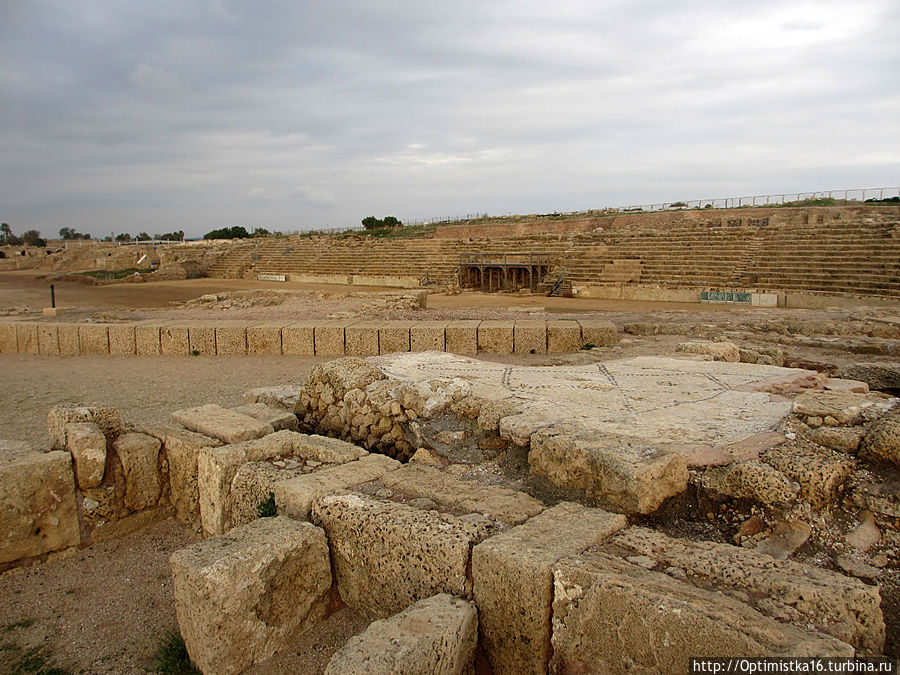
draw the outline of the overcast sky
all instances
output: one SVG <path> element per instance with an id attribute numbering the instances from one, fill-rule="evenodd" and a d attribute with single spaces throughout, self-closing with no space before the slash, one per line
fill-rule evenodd
<path id="1" fill-rule="evenodd" d="M 495 214 L 567 211 L 661 201 L 900 184 L 900 3 L 896 0 L 746 0 L 492 1 L 357 0 L 240 2 L 229 0 L 0 0 L 0 218 L 17 232 L 36 227 L 47 237 L 66 225 L 91 234 L 184 231 L 194 237 L 214 228 L 237 224 L 283 231 L 356 224 L 366 215 L 426 218 L 480 212 Z"/>

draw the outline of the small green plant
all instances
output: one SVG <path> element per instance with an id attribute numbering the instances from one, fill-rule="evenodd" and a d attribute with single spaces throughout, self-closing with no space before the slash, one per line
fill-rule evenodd
<path id="1" fill-rule="evenodd" d="M 272 517 L 277 516 L 277 511 L 274 493 L 270 492 L 267 499 L 259 503 L 257 510 L 259 518 Z"/>
<path id="2" fill-rule="evenodd" d="M 155 672 L 167 675 L 187 675 L 200 674 L 199 670 L 191 663 L 183 638 L 178 631 L 168 631 L 158 646 L 153 661 Z"/>
<path id="3" fill-rule="evenodd" d="M 192 350 L 191 351 L 191 355 L 196 357 L 200 355 L 200 351 L 198 349 L 194 349 Z"/>
<path id="4" fill-rule="evenodd" d="M 19 628 L 29 628 L 34 624 L 34 620 L 29 619 L 24 620 L 9 624 L 5 626 L 2 630 L 3 633 L 7 633 Z"/>
<path id="5" fill-rule="evenodd" d="M 30 649 L 23 654 L 16 663 L 12 664 L 12 668 L 9 672 L 13 675 L 67 675 L 67 671 L 53 665 L 52 660 L 44 646 L 38 646 Z M 17 646 L 13 645 L 12 649 L 19 649 Z"/>
<path id="6" fill-rule="evenodd" d="M 593 349 L 597 346 L 596 345 L 592 343 L 586 343 L 582 345 L 581 350 L 589 350 Z"/>

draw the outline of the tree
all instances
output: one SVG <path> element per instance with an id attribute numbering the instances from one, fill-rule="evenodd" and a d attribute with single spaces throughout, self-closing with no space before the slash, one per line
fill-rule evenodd
<path id="1" fill-rule="evenodd" d="M 251 236 L 243 226 L 233 226 L 210 231 L 203 236 L 205 240 L 219 239 L 250 238 Z"/>
<path id="2" fill-rule="evenodd" d="M 116 234 L 115 240 L 119 242 L 130 242 L 132 239 L 131 235 L 127 233 L 121 233 L 117 235 Z"/>
<path id="3" fill-rule="evenodd" d="M 2 235 L 2 240 L 5 245 L 12 233 L 10 226 L 6 223 L 2 223 L 0 226 L 0 235 Z"/>
<path id="4" fill-rule="evenodd" d="M 386 216 L 382 221 L 382 227 L 394 228 L 399 227 L 403 224 L 400 220 L 393 216 Z"/>
<path id="5" fill-rule="evenodd" d="M 252 231 L 252 236 L 257 237 L 261 237 L 268 236 L 271 234 L 266 228 L 257 227 Z"/>
<path id="6" fill-rule="evenodd" d="M 22 240 L 26 245 L 38 247 L 46 247 L 46 241 L 40 237 L 40 232 L 33 229 L 23 233 Z"/>
<path id="7" fill-rule="evenodd" d="M 136 239 L 139 241 L 147 241 L 151 239 L 151 238 L 149 234 L 145 232 L 141 232 L 137 235 Z"/>
<path id="8" fill-rule="evenodd" d="M 383 225 L 382 221 L 378 219 L 373 216 L 369 216 L 362 219 L 361 223 L 366 230 L 373 230 L 381 228 Z"/>
<path id="9" fill-rule="evenodd" d="M 59 235 L 61 239 L 66 240 L 89 239 L 92 237 L 88 234 L 81 234 L 77 232 L 74 228 L 68 227 L 64 227 L 59 230 Z"/>

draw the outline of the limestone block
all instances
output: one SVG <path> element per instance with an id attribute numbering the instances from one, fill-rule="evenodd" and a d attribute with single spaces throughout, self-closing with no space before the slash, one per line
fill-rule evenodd
<path id="1" fill-rule="evenodd" d="M 220 440 L 226 443 L 235 443 L 259 437 L 273 433 L 274 429 L 271 425 L 244 414 L 238 413 L 214 404 L 208 404 L 203 406 L 172 412 L 174 419 L 188 429 Z"/>
<path id="2" fill-rule="evenodd" d="M 103 406 L 82 406 L 68 404 L 53 407 L 48 413 L 48 428 L 52 450 L 65 450 L 67 445 L 66 432 L 66 425 L 75 422 L 91 422 L 97 425 L 108 439 L 122 432 L 122 425 L 118 413 L 114 408 Z"/>
<path id="3" fill-rule="evenodd" d="M 14 354 L 18 352 L 18 347 L 16 329 L 16 323 L 0 323 L 0 353 L 10 353 Z"/>
<path id="4" fill-rule="evenodd" d="M 842 376 L 866 382 L 872 390 L 900 390 L 900 362 L 891 362 L 887 363 L 856 363 L 845 366 L 842 370 Z"/>
<path id="5" fill-rule="evenodd" d="M 59 328 L 57 324 L 41 324 L 38 328 L 38 333 L 39 353 L 42 355 L 60 355 L 59 334 Z"/>
<path id="6" fill-rule="evenodd" d="M 582 340 L 583 344 L 592 344 L 598 347 L 613 345 L 619 342 L 618 328 L 611 322 L 606 320 L 582 320 L 578 321 L 581 328 Z"/>
<path id="7" fill-rule="evenodd" d="M 400 352 L 409 352 L 411 349 L 411 328 L 414 323 L 407 321 L 391 321 L 387 322 L 381 322 L 378 327 L 379 335 L 379 353 L 384 354 Z"/>
<path id="8" fill-rule="evenodd" d="M 282 331 L 281 326 L 263 325 L 251 326 L 247 328 L 247 354 L 276 355 L 282 355 Z"/>
<path id="9" fill-rule="evenodd" d="M 829 378 L 825 380 L 824 386 L 825 390 L 834 391 L 840 391 L 856 393 L 867 393 L 869 390 L 869 385 L 865 382 L 851 379 L 833 378 Z"/>
<path id="10" fill-rule="evenodd" d="M 136 354 L 136 339 L 135 326 L 127 324 L 116 324 L 108 326 L 109 351 L 110 355 L 118 355 L 131 356 Z"/>
<path id="11" fill-rule="evenodd" d="M 79 545 L 80 536 L 75 497 L 75 486 L 71 455 L 66 452 L 34 452 L 21 448 L 8 449 L 10 444 L 0 441 L 0 563 L 5 563 Z"/>
<path id="12" fill-rule="evenodd" d="M 249 390 L 243 394 L 242 399 L 245 404 L 262 403 L 270 407 L 277 408 L 281 408 L 292 411 L 296 409 L 299 402 L 302 386 L 296 385 L 282 385 L 280 386 L 262 387 Z"/>
<path id="13" fill-rule="evenodd" d="M 444 592 L 461 597 L 471 597 L 471 582 L 467 575 L 471 548 L 491 533 L 487 524 L 432 511 L 422 511 L 403 504 L 380 501 L 361 494 L 323 496 L 312 503 L 312 521 L 324 527 L 330 543 L 337 584 L 342 600 L 352 608 L 370 618 L 383 618 L 401 611 L 416 601 Z"/>
<path id="14" fill-rule="evenodd" d="M 317 472 L 276 482 L 274 488 L 275 501 L 279 515 L 301 520 L 307 520 L 313 501 L 320 497 L 340 492 L 363 483 L 381 478 L 387 473 L 393 471 L 401 466 L 400 462 L 380 454 L 369 454 L 358 460 L 323 469 Z"/>
<path id="15" fill-rule="evenodd" d="M 222 441 L 176 427 L 163 426 L 141 430 L 161 441 L 168 463 L 171 500 L 174 507 L 177 520 L 184 525 L 195 526 L 200 523 L 200 515 L 198 481 L 198 456 L 202 448 L 220 446 Z"/>
<path id="16" fill-rule="evenodd" d="M 58 335 L 60 356 L 67 357 L 79 356 L 80 352 L 78 329 L 77 324 L 58 324 Z"/>
<path id="17" fill-rule="evenodd" d="M 865 408 L 872 406 L 876 402 L 872 395 L 848 392 L 832 391 L 810 390 L 802 393 L 794 399 L 793 412 L 798 415 L 810 417 L 818 416 L 824 418 L 828 416 L 835 418 L 842 425 L 851 425 L 857 421 Z"/>
<path id="18" fill-rule="evenodd" d="M 39 342 L 37 325 L 28 323 L 20 323 L 16 325 L 16 333 L 17 351 L 21 354 L 39 354 Z"/>
<path id="19" fill-rule="evenodd" d="M 190 354 L 189 329 L 187 326 L 181 326 L 168 325 L 160 327 L 160 348 L 163 355 L 185 356 Z"/>
<path id="20" fill-rule="evenodd" d="M 101 429 L 94 423 L 71 423 L 66 425 L 65 430 L 67 442 L 67 449 L 73 457 L 75 468 L 75 474 L 78 486 L 83 489 L 95 487 L 101 484 L 105 471 L 107 452 L 107 440 Z"/>
<path id="21" fill-rule="evenodd" d="M 246 463 L 239 467 L 232 479 L 227 500 L 227 512 L 229 527 L 233 528 L 250 522 L 260 517 L 260 506 L 274 494 L 274 486 L 279 481 L 302 475 L 309 470 L 305 463 L 292 458 L 292 459 Z"/>
<path id="22" fill-rule="evenodd" d="M 79 344 L 79 350 L 81 355 L 108 355 L 110 352 L 109 327 L 105 325 L 87 324 L 82 324 L 78 326 Z"/>
<path id="23" fill-rule="evenodd" d="M 779 616 L 793 614 L 802 625 L 811 624 L 818 629 L 851 644 L 866 653 L 880 653 L 885 639 L 885 624 L 880 606 L 881 600 L 878 588 L 835 572 L 788 560 L 774 560 L 769 556 L 747 548 L 712 542 L 673 538 L 647 528 L 631 527 L 613 536 L 608 544 L 623 556 L 647 556 L 657 570 L 672 567 L 687 571 L 702 585 L 723 590 L 739 591 L 756 598 L 765 597 L 767 606 L 780 608 L 774 610 Z"/>
<path id="24" fill-rule="evenodd" d="M 797 497 L 798 491 L 785 474 L 772 466 L 756 460 L 736 462 L 724 467 L 710 467 L 704 473 L 700 481 L 704 488 L 730 497 L 747 499 L 767 505 L 788 504 Z"/>
<path id="25" fill-rule="evenodd" d="M 576 352 L 580 350 L 583 343 L 581 335 L 581 327 L 577 321 L 567 320 L 547 321 L 547 345 L 549 353 L 565 353 Z"/>
<path id="26" fill-rule="evenodd" d="M 345 329 L 343 323 L 335 324 L 320 324 L 315 326 L 314 332 L 315 356 L 345 356 Z"/>
<path id="27" fill-rule="evenodd" d="M 410 351 L 414 352 L 431 351 L 445 351 L 445 329 L 449 322 L 435 321 L 420 321 L 412 324 L 410 328 Z"/>
<path id="28" fill-rule="evenodd" d="M 460 513 L 479 513 L 509 525 L 515 525 L 535 516 L 545 508 L 542 502 L 522 492 L 498 486 L 484 485 L 474 481 L 466 481 L 433 467 L 413 462 L 381 478 L 381 483 L 390 490 L 414 498 L 427 498 L 445 509 Z"/>
<path id="29" fill-rule="evenodd" d="M 517 354 L 546 354 L 548 350 L 547 343 L 547 329 L 546 322 L 534 320 L 515 321 L 514 336 L 514 352 Z"/>
<path id="30" fill-rule="evenodd" d="M 145 509 L 155 505 L 159 500 L 161 493 L 161 483 L 158 467 L 158 460 L 161 443 L 157 438 L 141 433 L 125 433 L 113 440 L 113 448 L 122 464 L 125 481 L 125 491 L 124 502 L 126 507 L 134 511 Z"/>
<path id="31" fill-rule="evenodd" d="M 217 326 L 215 330 L 216 342 L 216 354 L 229 356 L 244 355 L 247 353 L 247 329 L 243 326 Z"/>
<path id="32" fill-rule="evenodd" d="M 216 356 L 216 339 L 214 326 L 191 326 L 188 331 L 189 349 L 191 354 L 196 353 L 201 356 Z"/>
<path id="33" fill-rule="evenodd" d="M 474 594 L 480 617 L 482 643 L 495 673 L 546 673 L 550 655 L 553 566 L 563 557 L 578 555 L 628 525 L 625 516 L 570 503 L 563 502 L 520 525 L 478 544 L 472 552 L 472 573 L 474 581 Z"/>
<path id="34" fill-rule="evenodd" d="M 481 322 L 476 320 L 459 320 L 450 322 L 445 329 L 445 343 L 446 351 L 451 353 L 463 355 L 475 355 L 478 350 L 478 333 Z"/>
<path id="35" fill-rule="evenodd" d="M 327 542 L 322 530 L 310 524 L 277 517 L 260 519 L 218 538 L 200 542 L 172 554 L 171 561 L 177 619 L 191 659 L 206 675 L 229 675 L 240 672 L 289 645 L 325 616 L 332 579 Z"/>
<path id="36" fill-rule="evenodd" d="M 695 354 L 710 356 L 714 361 L 740 362 L 740 350 L 734 343 L 728 342 L 705 341 L 700 340 L 680 343 L 676 347 L 676 352 Z"/>
<path id="37" fill-rule="evenodd" d="M 271 407 L 263 403 L 253 403 L 233 408 L 234 411 L 254 418 L 263 422 L 271 425 L 275 431 L 286 429 L 298 432 L 299 428 L 297 416 L 292 412 L 280 407 L 276 408 Z"/>
<path id="38" fill-rule="evenodd" d="M 684 672 L 690 656 L 852 656 L 851 646 L 832 637 L 796 628 L 760 614 L 747 604 L 728 596 L 703 589 L 602 553 L 593 553 L 563 560 L 555 567 L 551 672 L 600 672 L 612 675 L 636 671 L 665 673 Z"/>
<path id="39" fill-rule="evenodd" d="M 856 453 L 865 434 L 865 429 L 858 427 L 853 427 L 849 428 L 841 427 L 825 427 L 823 426 L 807 434 L 807 438 L 817 444 L 835 450 L 852 454 Z"/>
<path id="40" fill-rule="evenodd" d="M 688 473 L 685 459 L 679 454 L 657 448 L 639 439 L 610 435 L 583 435 L 559 433 L 552 430 L 541 430 L 532 435 L 528 460 L 531 474 L 547 479 L 556 486 L 583 496 L 599 504 L 627 513 L 652 513 L 667 498 L 684 491 L 687 487 Z"/>
<path id="41" fill-rule="evenodd" d="M 893 412 L 886 415 L 874 423 L 863 440 L 861 450 L 863 454 L 900 465 L 900 413 Z"/>
<path id="42" fill-rule="evenodd" d="M 773 467 L 800 486 L 799 496 L 818 508 L 824 507 L 838 499 L 843 486 L 852 474 L 856 464 L 853 458 L 843 453 L 837 453 L 808 445 L 785 444 L 768 450 L 761 458 L 763 462 Z"/>
<path id="43" fill-rule="evenodd" d="M 481 322 L 477 329 L 478 339 L 478 352 L 494 354 L 512 354 L 514 347 L 514 328 L 515 322 L 511 321 L 502 321 L 489 320 Z"/>
<path id="44" fill-rule="evenodd" d="M 136 355 L 161 355 L 160 327 L 153 325 L 135 325 Z"/>
<path id="45" fill-rule="evenodd" d="M 345 353 L 349 356 L 377 356 L 379 353 L 379 324 L 375 322 L 360 322 L 345 327 Z"/>
<path id="46" fill-rule="evenodd" d="M 292 437 L 293 446 L 292 455 L 325 463 L 346 463 L 362 458 L 368 454 L 366 450 L 351 443 L 338 439 L 317 435 L 296 434 Z"/>
<path id="47" fill-rule="evenodd" d="M 293 324 L 283 327 L 282 332 L 282 350 L 284 355 L 295 355 L 312 356 L 315 354 L 314 329 L 314 324 L 311 322 L 307 323 L 299 323 Z"/>
<path id="48" fill-rule="evenodd" d="M 325 675 L 395 675 L 399 673 L 428 673 L 438 675 L 463 675 L 473 672 L 475 651 L 478 639 L 478 616 L 472 603 L 446 594 L 440 594 L 418 602 L 391 618 L 373 622 L 362 634 L 353 637 L 332 658 L 325 671 Z"/>

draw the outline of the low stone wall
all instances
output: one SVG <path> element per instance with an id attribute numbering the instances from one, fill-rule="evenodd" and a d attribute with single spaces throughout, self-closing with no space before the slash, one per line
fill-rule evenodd
<path id="1" fill-rule="evenodd" d="M 70 357 L 82 355 L 147 356 L 154 355 L 177 356 L 297 355 L 304 356 L 374 356 L 396 352 L 443 351 L 461 354 L 538 354 L 576 352 L 586 345 L 603 346 L 618 343 L 617 329 L 611 322 L 602 320 L 577 321 L 571 320 L 549 321 L 527 320 L 505 321 L 390 321 L 327 320 L 278 324 L 257 324 L 229 321 L 193 324 L 179 322 L 118 324 L 27 322 L 0 323 L 0 352 Z"/>

